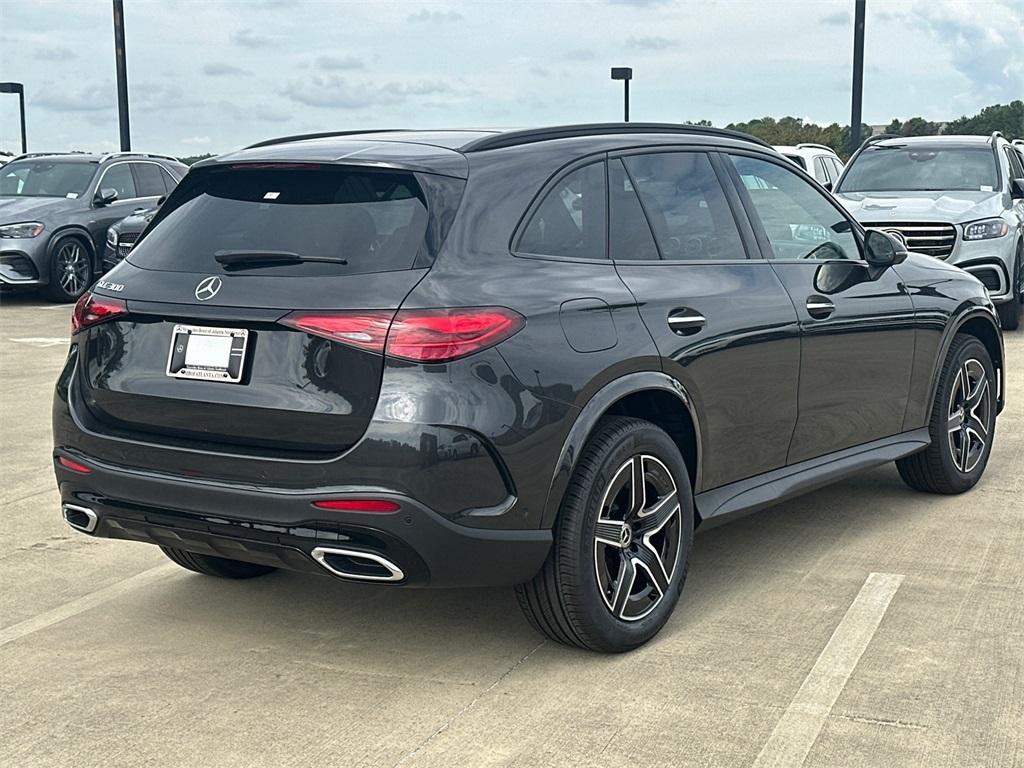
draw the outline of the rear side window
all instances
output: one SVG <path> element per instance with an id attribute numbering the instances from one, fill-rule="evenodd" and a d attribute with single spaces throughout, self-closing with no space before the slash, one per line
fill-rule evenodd
<path id="1" fill-rule="evenodd" d="M 409 269 L 423 264 L 428 218 L 427 202 L 413 173 L 311 164 L 255 164 L 201 169 L 190 173 L 164 204 L 144 238 L 133 248 L 129 261 L 142 268 L 188 272 L 230 272 L 244 267 L 221 264 L 217 254 L 256 252 L 286 253 L 315 259 L 298 263 L 244 264 L 245 273 L 305 276 L 383 272 Z"/>
<path id="2" fill-rule="evenodd" d="M 746 254 L 734 218 L 716 174 L 707 155 L 700 152 L 668 152 L 629 156 L 624 160 L 656 240 L 662 259 L 690 261 L 729 259 L 746 259 Z"/>
<path id="3" fill-rule="evenodd" d="M 609 250 L 612 259 L 621 261 L 630 260 L 656 260 L 660 258 L 650 226 L 645 216 L 632 181 L 620 159 L 609 161 L 608 169 L 609 191 Z"/>
<path id="4" fill-rule="evenodd" d="M 134 166 L 135 170 L 138 195 L 142 197 L 158 197 L 165 194 L 166 190 L 160 174 L 160 166 L 150 163 L 136 163 Z"/>
<path id="5" fill-rule="evenodd" d="M 170 193 L 177 186 L 178 182 L 167 170 L 161 167 L 160 169 L 163 179 L 166 193 Z"/>
<path id="6" fill-rule="evenodd" d="M 605 258 L 606 214 L 605 170 L 603 161 L 585 166 L 569 173 L 554 185 L 534 212 L 515 250 L 522 253 L 561 257 L 590 258 Z"/>

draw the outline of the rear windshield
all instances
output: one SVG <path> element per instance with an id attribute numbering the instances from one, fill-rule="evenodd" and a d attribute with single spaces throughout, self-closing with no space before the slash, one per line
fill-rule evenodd
<path id="1" fill-rule="evenodd" d="M 919 146 L 872 147 L 860 154 L 849 168 L 837 192 L 901 191 L 992 191 L 998 188 L 998 177 L 994 154 L 990 148 L 933 147 Z"/>
<path id="2" fill-rule="evenodd" d="M 97 168 L 95 163 L 42 160 L 26 160 L 12 162 L 0 168 L 0 196 L 31 197 L 55 197 L 78 198 L 85 192 Z"/>
<path id="3" fill-rule="evenodd" d="M 413 173 L 310 164 L 261 164 L 205 168 L 191 172 L 171 195 L 129 257 L 131 263 L 142 268 L 188 272 L 236 272 L 304 276 L 366 273 L 404 270 L 429 263 L 425 240 L 428 224 L 427 201 Z M 292 254 L 313 260 L 297 263 L 239 262 L 227 265 L 216 260 L 227 252 L 243 257 L 246 252 Z"/>

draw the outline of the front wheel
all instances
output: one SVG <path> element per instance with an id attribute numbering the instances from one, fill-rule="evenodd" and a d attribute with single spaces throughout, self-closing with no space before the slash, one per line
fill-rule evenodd
<path id="1" fill-rule="evenodd" d="M 983 343 L 973 336 L 958 334 L 954 339 L 941 372 L 929 424 L 931 443 L 926 450 L 896 461 L 897 467 L 903 480 L 914 489 L 933 493 L 956 494 L 969 490 L 981 479 L 991 452 L 995 430 L 996 402 L 996 381 L 991 357 Z"/>
<path id="2" fill-rule="evenodd" d="M 647 421 L 632 418 L 608 417 L 602 420 L 586 445 L 568 486 L 556 526 L 554 545 L 540 573 L 532 581 L 515 588 L 521 607 L 533 627 L 548 637 L 564 644 L 605 652 L 622 652 L 638 647 L 658 633 L 670 617 L 684 585 L 693 535 L 694 507 L 688 472 L 677 446 L 665 432 Z"/>
<path id="3" fill-rule="evenodd" d="M 67 236 L 56 241 L 50 248 L 49 281 L 45 290 L 47 298 L 56 302 L 74 302 L 83 294 L 92 282 L 92 266 L 91 257 L 83 241 L 76 236 Z"/>

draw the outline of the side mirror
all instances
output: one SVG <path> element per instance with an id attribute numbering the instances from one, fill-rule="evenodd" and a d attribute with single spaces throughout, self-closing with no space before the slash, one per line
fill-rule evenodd
<path id="1" fill-rule="evenodd" d="M 118 193 L 116 189 L 112 188 L 101 188 L 96 194 L 94 198 L 94 203 L 99 206 L 103 206 L 108 205 L 116 201 L 118 197 Z"/>
<path id="2" fill-rule="evenodd" d="M 1010 191 L 1011 199 L 1024 199 L 1024 178 L 1015 178 L 1010 180 Z"/>
<path id="3" fill-rule="evenodd" d="M 822 185 L 824 189 L 830 192 L 832 192 L 833 188 L 833 182 L 831 181 L 827 181 Z"/>
<path id="4" fill-rule="evenodd" d="M 864 243 L 865 251 L 865 258 L 869 265 L 875 267 L 886 268 L 901 263 L 907 259 L 908 252 L 905 244 L 895 237 L 885 232 L 874 229 L 868 229 L 866 235 Z"/>

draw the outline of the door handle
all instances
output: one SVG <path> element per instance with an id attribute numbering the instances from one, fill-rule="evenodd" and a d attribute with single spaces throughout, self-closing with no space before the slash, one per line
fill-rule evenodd
<path id="1" fill-rule="evenodd" d="M 683 308 L 672 311 L 669 315 L 667 320 L 669 328 L 678 335 L 692 335 L 697 333 L 705 327 L 707 321 L 705 317 L 699 313 L 689 308 Z"/>
<path id="2" fill-rule="evenodd" d="M 834 313 L 836 307 L 833 302 L 821 296 L 810 296 L 806 302 L 806 308 L 809 315 L 815 319 L 826 319 Z"/>

